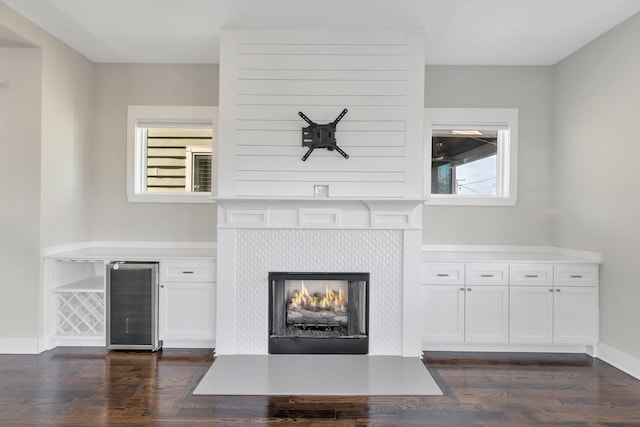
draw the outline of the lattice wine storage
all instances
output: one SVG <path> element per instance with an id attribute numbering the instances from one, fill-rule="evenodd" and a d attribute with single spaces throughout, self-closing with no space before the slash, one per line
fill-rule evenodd
<path id="1" fill-rule="evenodd" d="M 53 335 L 64 336 L 83 336 L 88 337 L 105 335 L 105 283 L 104 279 L 105 269 L 104 261 L 88 260 L 54 260 L 52 268 L 52 281 L 53 285 L 52 294 L 52 314 L 50 318 L 53 323 L 51 327 Z"/>
<path id="2" fill-rule="evenodd" d="M 105 330 L 104 317 L 105 311 L 104 293 L 92 292 L 57 292 L 56 321 L 56 334 L 63 335 L 102 335 Z"/>

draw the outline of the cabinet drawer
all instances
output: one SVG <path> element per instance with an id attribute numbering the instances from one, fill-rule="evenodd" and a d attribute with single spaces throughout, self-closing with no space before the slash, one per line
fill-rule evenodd
<path id="1" fill-rule="evenodd" d="M 509 284 L 509 268 L 508 264 L 477 263 L 479 264 L 467 264 L 465 273 L 466 279 L 466 284 L 473 285 L 488 285 Z"/>
<path id="2" fill-rule="evenodd" d="M 596 265 L 566 264 L 568 265 L 554 265 L 554 286 L 598 286 L 598 266 Z"/>
<path id="3" fill-rule="evenodd" d="M 207 260 L 170 260 L 170 261 L 160 261 L 160 282 L 216 282 L 215 262 Z"/>
<path id="4" fill-rule="evenodd" d="M 523 286 L 534 286 L 538 285 L 545 286 L 549 286 L 553 284 L 553 266 L 548 264 L 512 264 L 509 271 L 510 285 Z"/>
<path id="5" fill-rule="evenodd" d="M 446 263 L 438 264 L 427 263 L 422 265 L 422 284 L 464 284 L 465 278 L 465 271 L 464 264 L 450 264 Z"/>

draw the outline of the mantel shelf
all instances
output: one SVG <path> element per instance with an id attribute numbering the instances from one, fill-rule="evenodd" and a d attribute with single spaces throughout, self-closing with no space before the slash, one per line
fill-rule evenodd
<path id="1" fill-rule="evenodd" d="M 218 228 L 286 228 L 381 229 L 417 229 L 421 227 L 421 213 L 422 199 L 387 198 L 369 199 L 326 198 L 320 199 L 284 198 L 233 198 L 225 199 L 219 198 L 218 203 Z"/>

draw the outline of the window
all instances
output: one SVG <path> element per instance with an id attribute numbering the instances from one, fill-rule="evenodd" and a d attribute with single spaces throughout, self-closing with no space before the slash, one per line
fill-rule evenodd
<path id="1" fill-rule="evenodd" d="M 185 191 L 200 192 L 211 192 L 212 164 L 211 151 L 211 147 L 191 146 L 186 146 Z"/>
<path id="2" fill-rule="evenodd" d="M 214 177 L 215 153 L 214 132 L 217 126 L 217 107 L 177 107 L 129 106 L 128 113 L 128 200 L 134 202 L 207 203 L 212 202 L 212 180 Z"/>
<path id="3" fill-rule="evenodd" d="M 444 108 L 426 110 L 427 135 L 430 135 L 431 168 L 430 172 L 431 196 L 426 204 L 439 205 L 515 205 L 517 182 L 517 133 L 518 109 Z"/>

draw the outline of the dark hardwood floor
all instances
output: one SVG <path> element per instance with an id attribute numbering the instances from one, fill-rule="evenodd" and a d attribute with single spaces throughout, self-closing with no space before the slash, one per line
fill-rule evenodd
<path id="1" fill-rule="evenodd" d="M 425 353 L 425 362 L 443 390 L 445 396 L 367 397 L 341 397 L 193 396 L 191 392 L 214 360 L 210 350 L 166 350 L 157 353 L 139 352 L 109 352 L 101 348 L 58 348 L 38 355 L 0 355 L 0 426 L 15 426 L 221 425 L 278 424 L 308 426 L 401 426 L 405 425 L 444 426 L 601 426 L 640 425 L 640 382 L 603 362 L 583 355 L 519 354 Z"/>

